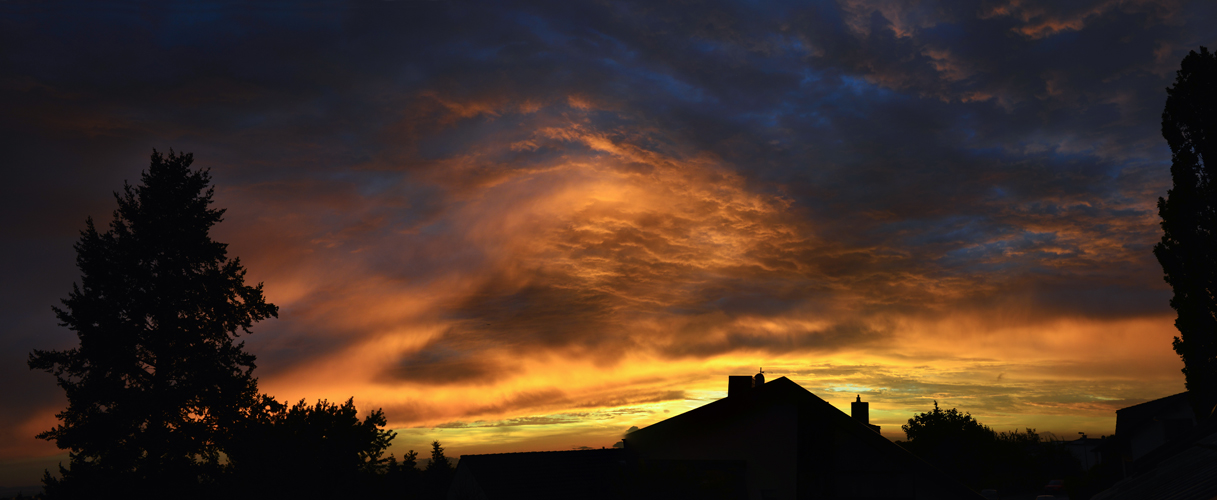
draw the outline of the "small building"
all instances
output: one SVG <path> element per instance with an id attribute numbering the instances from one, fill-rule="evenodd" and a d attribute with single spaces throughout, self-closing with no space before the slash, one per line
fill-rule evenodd
<path id="1" fill-rule="evenodd" d="M 448 498 L 490 500 L 518 498 L 723 498 L 757 500 L 830 499 L 980 499 L 979 495 L 880 435 L 864 414 L 868 406 L 854 406 L 851 417 L 785 377 L 765 383 L 762 373 L 754 377 L 730 377 L 728 384 L 728 397 L 627 434 L 624 449 L 463 456 Z M 561 475 L 564 486 L 547 485 Z M 510 479 L 500 476 L 506 470 L 512 470 Z"/>
<path id="2" fill-rule="evenodd" d="M 1093 496 L 1093 500 L 1189 499 L 1217 499 L 1217 419 L 1209 417 L 1206 421 L 1190 429 L 1166 443 L 1140 457 L 1128 467 L 1126 477 L 1105 490 Z"/>
<path id="3" fill-rule="evenodd" d="M 1097 449 L 1103 456 L 1103 460 L 1114 460 L 1131 464 L 1166 443 L 1176 439 L 1192 430 L 1197 424 L 1187 393 L 1185 392 L 1116 410 L 1116 433 L 1105 440 Z"/>

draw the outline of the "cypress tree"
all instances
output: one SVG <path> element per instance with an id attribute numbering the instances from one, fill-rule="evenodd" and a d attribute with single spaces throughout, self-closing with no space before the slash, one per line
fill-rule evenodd
<path id="1" fill-rule="evenodd" d="M 1217 59 L 1202 46 L 1199 54 L 1192 50 L 1184 59 L 1173 86 L 1167 90 L 1168 96 L 1162 118 L 1162 133 L 1172 152 L 1171 174 L 1173 185 L 1166 199 L 1159 198 L 1158 205 L 1164 236 L 1153 250 L 1174 292 L 1170 304 L 1178 313 L 1175 324 L 1179 332 L 1172 345 L 1184 363 L 1185 382 L 1194 411 L 1200 420 L 1208 418 L 1217 403 L 1217 181 L 1217 164 L 1217 76 Z"/>

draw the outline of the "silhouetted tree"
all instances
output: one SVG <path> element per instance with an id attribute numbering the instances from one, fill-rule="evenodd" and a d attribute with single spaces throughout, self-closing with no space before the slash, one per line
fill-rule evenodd
<path id="1" fill-rule="evenodd" d="M 454 470 L 452 465 L 444 455 L 444 449 L 437 440 L 432 443 L 431 459 L 425 470 L 426 478 L 429 485 L 428 490 L 428 497 L 435 498 L 444 498 L 453 476 Z"/>
<path id="2" fill-rule="evenodd" d="M 108 232 L 99 233 L 90 217 L 75 246 L 81 279 L 54 312 L 61 323 L 78 335 L 80 346 L 62 351 L 33 351 L 28 366 L 53 374 L 66 393 L 69 406 L 57 415 L 59 425 L 37 436 L 70 451 L 70 469 L 61 468 L 62 480 L 45 475 L 46 493 L 52 497 L 182 498 L 196 493 L 200 485 L 211 482 L 219 471 L 222 442 L 243 411 L 255 401 L 257 383 L 251 375 L 255 359 L 233 340 L 257 321 L 277 315 L 277 307 L 264 300 L 262 285 L 247 286 L 239 259 L 227 259 L 226 245 L 212 240 L 208 231 L 221 220 L 224 210 L 210 208 L 213 195 L 208 170 L 191 170 L 192 155 L 154 152 L 139 185 L 114 194 L 118 205 Z"/>
<path id="3" fill-rule="evenodd" d="M 418 453 L 413 450 L 409 450 L 403 455 L 403 459 L 400 463 L 403 470 L 417 471 L 417 459 Z"/>
<path id="4" fill-rule="evenodd" d="M 956 409 L 941 410 L 935 400 L 933 410 L 916 415 L 902 426 L 908 440 L 897 443 L 973 489 L 995 487 L 1009 491 L 1032 491 L 1046 483 L 1049 476 L 1060 478 L 1081 472 L 1074 458 L 1063 448 L 1047 442 L 1033 429 L 997 433 L 971 416 Z"/>
<path id="5" fill-rule="evenodd" d="M 905 433 L 909 443 L 915 446 L 934 446 L 947 441 L 957 440 L 961 438 L 974 441 L 994 437 L 994 431 L 980 423 L 968 413 L 962 413 L 954 408 L 945 411 L 939 408 L 938 404 L 934 400 L 934 409 L 929 412 L 917 414 L 901 427 Z"/>
<path id="6" fill-rule="evenodd" d="M 442 474 L 452 470 L 452 466 L 444 454 L 444 449 L 438 441 L 434 441 L 432 444 L 431 459 L 426 468 L 427 473 L 432 474 Z"/>
<path id="7" fill-rule="evenodd" d="M 1217 77 L 1217 57 L 1202 46 L 1199 54 L 1192 50 L 1184 59 L 1173 86 L 1167 90 L 1168 96 L 1162 118 L 1162 133 L 1172 152 L 1171 174 L 1173 186 L 1166 199 L 1159 198 L 1158 205 L 1164 235 L 1154 252 L 1174 293 L 1170 303 L 1178 314 L 1175 324 L 1181 334 L 1173 340 L 1174 349 L 1184 362 L 1185 383 L 1196 415 L 1201 419 L 1208 418 L 1217 403 L 1217 164 Z"/>
<path id="8" fill-rule="evenodd" d="M 404 454 L 400 462 L 391 454 L 388 460 L 384 480 L 385 486 L 383 496 L 387 498 L 418 498 L 422 489 L 422 471 L 417 468 L 417 452 L 410 450 Z"/>
<path id="9" fill-rule="evenodd" d="M 914 415 L 902 428 L 906 434 L 907 440 L 903 445 L 915 454 L 930 462 L 973 487 L 983 474 L 982 466 L 974 457 L 991 454 L 996 437 L 994 431 L 980 423 L 968 413 L 961 413 L 956 409 L 942 410 L 935 401 L 933 411 Z"/>
<path id="10" fill-rule="evenodd" d="M 234 431 L 233 440 L 225 450 L 228 457 L 229 486 L 226 496 L 252 498 L 329 498 L 375 494 L 383 485 L 379 475 L 386 473 L 389 460 L 381 457 L 396 434 L 383 429 L 387 421 L 379 408 L 360 421 L 352 398 L 340 406 L 323 400 L 310 407 L 302 400 L 289 408 L 264 395 L 261 402 Z"/>

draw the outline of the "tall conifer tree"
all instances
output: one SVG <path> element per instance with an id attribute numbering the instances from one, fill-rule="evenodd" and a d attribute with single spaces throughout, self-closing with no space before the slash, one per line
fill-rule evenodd
<path id="1" fill-rule="evenodd" d="M 1199 53 L 1192 51 L 1184 59 L 1173 86 L 1167 90 L 1168 97 L 1162 117 L 1162 133 L 1172 152 L 1171 174 L 1173 185 L 1166 199 L 1159 198 L 1158 205 L 1164 235 L 1154 252 L 1174 293 L 1170 303 L 1178 314 L 1175 324 L 1180 334 L 1174 340 L 1174 349 L 1184 362 L 1185 381 L 1195 413 L 1199 419 L 1209 418 L 1217 402 L 1217 59 L 1202 46 Z"/>
<path id="2" fill-rule="evenodd" d="M 59 425 L 37 436 L 70 451 L 70 469 L 61 469 L 64 479 L 44 478 L 50 497 L 179 498 L 190 495 L 217 474 L 225 434 L 257 398 L 256 380 L 251 376 L 255 359 L 235 338 L 255 322 L 278 314 L 276 306 L 265 301 L 261 284 L 247 287 L 241 261 L 227 258 L 226 245 L 212 240 L 208 231 L 222 219 L 224 210 L 211 208 L 213 195 L 208 170 L 191 170 L 192 154 L 161 154 L 153 150 L 150 168 L 142 174 L 141 185 L 115 193 L 118 206 L 108 232 L 99 233 L 90 218 L 75 248 L 81 278 L 54 314 L 80 338 L 78 347 L 60 351 L 33 351 L 28 366 L 53 373 L 66 393 L 69 406 L 58 415 Z"/>

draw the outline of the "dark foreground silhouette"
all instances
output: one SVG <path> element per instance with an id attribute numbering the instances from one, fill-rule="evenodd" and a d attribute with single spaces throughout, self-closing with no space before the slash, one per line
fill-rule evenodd
<path id="1" fill-rule="evenodd" d="M 62 325 L 77 333 L 79 346 L 61 351 L 36 350 L 29 356 L 29 367 L 53 374 L 67 395 L 68 407 L 58 414 L 59 425 L 36 436 L 69 451 L 69 465 L 60 467 L 58 478 L 47 472 L 43 478 L 45 498 L 339 498 L 360 495 L 438 498 L 452 471 L 438 442 L 433 443 L 433 462 L 425 472 L 415 468 L 417 455 L 412 449 L 402 460 L 383 456 L 396 433 L 385 430 L 385 414 L 379 409 L 359 419 L 352 398 L 341 405 L 322 400 L 310 406 L 303 400 L 290 407 L 258 392 L 254 358 L 236 339 L 258 321 L 277 316 L 278 308 L 264 299 L 262 284 L 248 286 L 240 260 L 227 258 L 227 245 L 210 239 L 210 229 L 221 221 L 225 210 L 212 208 L 213 191 L 208 170 L 191 170 L 193 155 L 154 152 L 138 186 L 125 185 L 115 196 L 118 205 L 107 232 L 99 232 L 90 218 L 75 247 L 81 278 L 54 312 Z"/>
<path id="2" fill-rule="evenodd" d="M 936 400 L 932 410 L 915 415 L 902 427 L 907 439 L 896 443 L 976 491 L 991 489 L 1007 492 L 1030 493 L 1039 492 L 1050 480 L 1081 476 L 1084 470 L 1062 443 L 1049 433 L 1040 434 L 1029 428 L 1022 431 L 996 432 L 970 415 L 954 408 L 947 410 L 940 409 Z"/>
<path id="3" fill-rule="evenodd" d="M 433 443 L 432 464 L 420 472 L 413 450 L 400 461 L 382 456 L 394 437 L 379 409 L 359 419 L 353 402 L 285 405 L 258 392 L 254 359 L 236 339 L 258 321 L 277 316 L 278 307 L 265 301 L 261 285 L 247 286 L 239 259 L 228 260 L 225 244 L 212 241 L 208 231 L 222 219 L 223 210 L 210 208 L 213 194 L 207 170 L 191 170 L 192 154 L 154 154 L 140 185 L 115 194 L 118 207 L 108 231 L 99 233 L 90 218 L 75 248 L 82 279 L 54 311 L 61 324 L 78 334 L 79 346 L 64 351 L 33 351 L 28 366 L 53 374 L 69 399 L 56 427 L 37 436 L 70 451 L 69 466 L 44 477 L 46 498 L 230 498 L 383 496 L 441 499 L 455 476 L 438 442 Z M 854 496 L 899 496 L 936 485 L 917 483 L 945 472 L 975 489 L 994 482 L 1020 489 L 1042 483 L 1045 474 L 1065 474 L 1068 462 L 1033 431 L 996 433 L 956 410 L 934 410 L 909 419 L 905 448 L 935 468 L 894 451 L 868 422 L 851 423 L 787 381 L 768 388 L 759 374 L 749 396 L 735 396 L 632 434 L 635 456 L 652 455 L 649 468 L 630 469 L 634 477 L 684 477 L 680 484 L 706 484 L 706 493 L 734 492 L 752 483 L 702 481 L 727 474 L 798 478 L 772 488 L 760 487 L 749 497 L 845 491 Z M 1217 186 L 1210 156 L 1217 148 L 1217 57 L 1203 48 L 1185 58 L 1163 112 L 1162 132 L 1172 151 L 1172 190 L 1158 205 L 1165 235 L 1154 251 L 1175 294 L 1170 304 L 1178 313 L 1175 349 L 1183 360 L 1188 393 L 1198 423 L 1212 418 L 1217 400 L 1217 302 L 1210 290 L 1217 279 Z M 750 432 L 776 442 L 800 436 L 792 460 L 773 462 L 775 472 L 741 472 L 734 458 L 709 459 L 730 443 L 746 456 L 752 443 L 737 438 Z M 1080 480 L 1096 490 L 1115 476 L 1106 464 Z M 944 481 L 945 495 L 964 498 L 974 493 Z M 901 465 L 874 471 L 871 456 Z M 769 436 L 777 422 L 800 432 Z M 730 427 L 743 421 L 755 421 L 754 427 Z M 480 492 L 471 478 L 468 492 Z M 605 449 L 605 457 L 623 454 Z"/>

